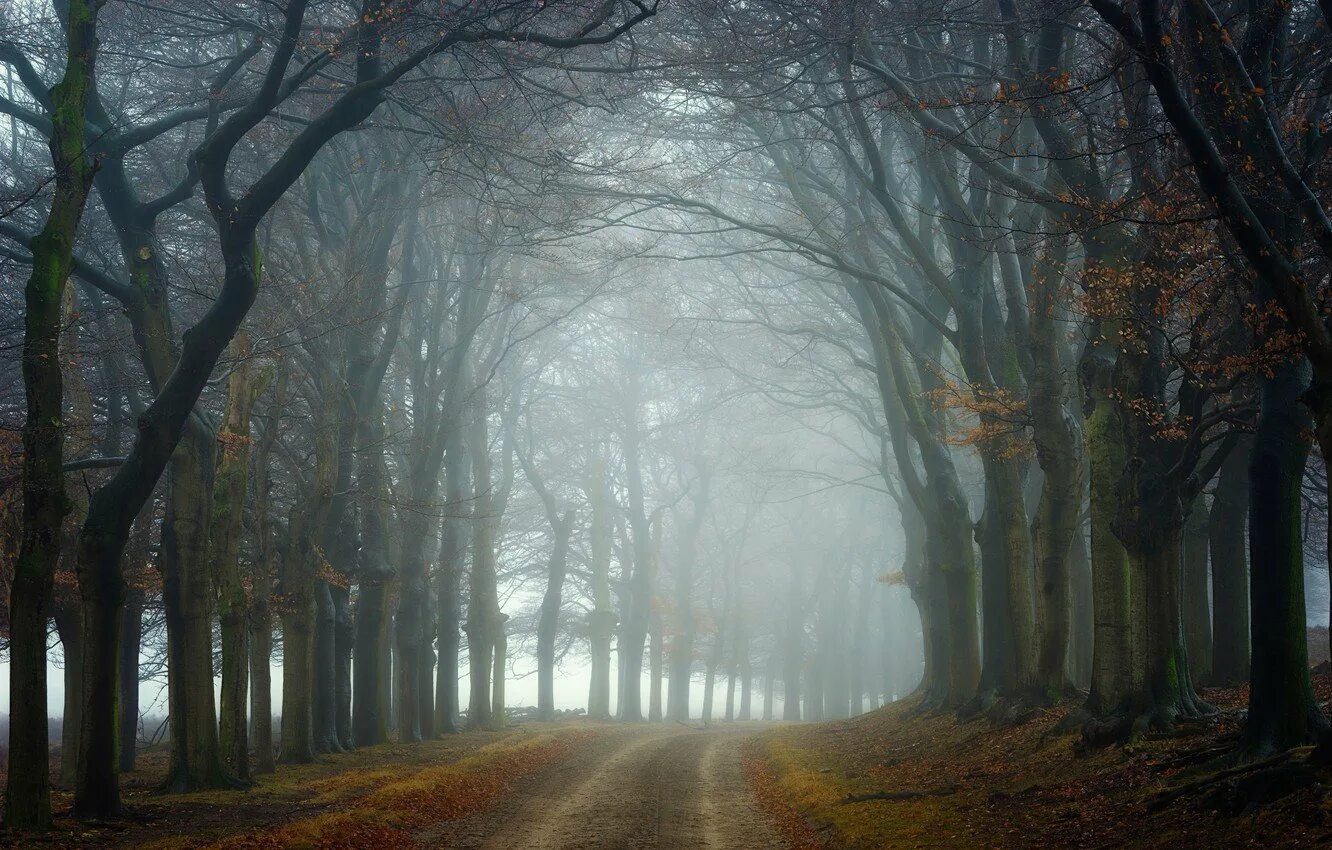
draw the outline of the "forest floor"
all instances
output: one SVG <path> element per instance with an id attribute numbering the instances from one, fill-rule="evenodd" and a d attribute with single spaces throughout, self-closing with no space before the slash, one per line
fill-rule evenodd
<path id="1" fill-rule="evenodd" d="M 1148 734 L 1128 745 L 1077 753 L 1077 735 L 1059 734 L 1056 727 L 1075 704 L 1058 705 L 1015 725 L 998 727 L 983 718 L 961 723 L 953 715 L 920 714 L 916 697 L 846 721 L 778 727 L 749 745 L 748 769 L 766 807 L 794 847 L 860 848 L 971 847 L 1279 847 L 1332 846 L 1332 772 L 1295 787 L 1263 786 L 1269 797 L 1262 805 L 1236 790 L 1253 772 L 1200 784 L 1217 772 L 1216 758 L 1233 749 L 1247 696 L 1246 689 L 1211 689 L 1202 694 L 1222 711 L 1213 721 L 1180 727 L 1170 734 Z M 1332 676 L 1319 675 L 1315 686 L 1324 708 L 1332 692 Z"/>
<path id="2" fill-rule="evenodd" d="M 210 848 L 214 850 L 265 850 L 269 848 L 600 848 L 620 850 L 647 848 L 1092 847 L 1312 846 L 1332 843 L 1332 774 L 1258 806 L 1236 809 L 1233 780 L 1174 795 L 1198 777 L 1201 766 L 1233 743 L 1246 695 L 1240 689 L 1204 692 L 1223 711 L 1215 720 L 1079 755 L 1075 737 L 1055 731 L 1072 704 L 1041 711 L 1016 726 L 919 713 L 914 698 L 847 721 L 804 724 L 611 724 L 583 720 L 520 724 L 502 733 L 466 733 L 416 745 L 384 745 L 326 757 L 316 764 L 281 768 L 247 790 L 161 795 L 153 787 L 166 769 L 161 752 L 149 752 L 125 782 L 125 799 L 133 818 L 112 824 L 80 824 L 62 816 L 46 840 L 21 845 L 51 847 Z M 1316 679 L 1320 700 L 1332 696 L 1332 676 Z M 69 796 L 57 794 L 56 809 L 67 810 Z"/>
<path id="3" fill-rule="evenodd" d="M 12 845 L 0 834 L 0 846 L 239 850 L 278 848 L 568 848 L 740 848 L 766 850 L 787 845 L 759 804 L 743 768 L 742 750 L 752 743 L 762 724 L 646 724 L 628 725 L 579 721 L 519 724 L 502 733 L 470 732 L 416 745 L 383 745 L 325 757 L 313 765 L 282 766 L 247 790 L 161 795 L 154 788 L 167 767 L 157 751 L 140 757 L 139 769 L 125 778 L 124 799 L 132 818 L 117 823 L 85 824 L 62 816 L 45 839 Z M 58 791 L 53 803 L 57 811 L 67 811 L 70 797 Z"/>

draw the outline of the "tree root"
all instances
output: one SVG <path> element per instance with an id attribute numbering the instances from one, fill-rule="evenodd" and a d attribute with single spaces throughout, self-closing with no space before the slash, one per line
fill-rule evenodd
<path id="1" fill-rule="evenodd" d="M 1156 795 L 1149 804 L 1149 811 L 1159 811 L 1185 797 L 1200 795 L 1203 807 L 1233 814 L 1248 812 L 1316 784 L 1319 778 L 1319 769 L 1307 758 L 1295 758 L 1296 751 L 1287 751 L 1262 760 L 1228 768 L 1165 790 Z"/>
<path id="2" fill-rule="evenodd" d="M 1002 696 L 992 689 L 981 692 L 956 711 L 957 720 L 965 722 L 983 716 L 995 727 L 1009 727 L 1021 725 L 1037 717 L 1042 709 L 1048 706 L 1048 700 L 1041 694 L 1036 692 Z"/>
<path id="3" fill-rule="evenodd" d="M 1198 698 L 1186 696 L 1178 703 L 1167 702 L 1154 704 L 1136 713 L 1127 709 L 1104 716 L 1092 716 L 1083 723 L 1081 740 L 1075 745 L 1075 750 L 1081 754 L 1112 745 L 1125 745 L 1140 737 L 1181 737 L 1193 734 L 1200 725 L 1213 723 L 1220 713 L 1215 707 Z M 1071 722 L 1074 715 L 1064 721 Z"/>
<path id="4" fill-rule="evenodd" d="M 185 793 L 202 790 L 244 790 L 253 786 L 255 782 L 241 780 L 225 772 L 220 771 L 215 773 L 207 780 L 203 782 L 192 782 L 186 772 L 180 769 L 173 769 L 154 790 L 159 794 L 170 794 Z"/>
<path id="5" fill-rule="evenodd" d="M 945 796 L 956 794 L 960 789 L 955 784 L 931 789 L 917 790 L 911 789 L 891 791 L 878 791 L 861 794 L 854 794 L 848 795 L 841 800 L 841 804 L 850 804 L 877 800 L 898 801 L 909 800 L 932 796 Z"/>

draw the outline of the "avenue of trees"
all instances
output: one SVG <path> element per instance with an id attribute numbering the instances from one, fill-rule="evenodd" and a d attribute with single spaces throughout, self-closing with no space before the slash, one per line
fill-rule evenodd
<path id="1" fill-rule="evenodd" d="M 140 681 L 166 682 L 167 790 L 243 787 L 257 774 L 357 747 L 504 727 L 514 685 L 535 671 L 537 719 L 556 718 L 559 686 L 576 677 L 587 716 L 625 721 L 843 718 L 916 693 L 920 709 L 1007 724 L 1059 704 L 1080 746 L 1106 746 L 1213 714 L 1201 685 L 1250 685 L 1238 761 L 1325 741 L 1329 723 L 1313 697 L 1306 639 L 1306 572 L 1329 570 L 1326 458 L 1332 450 L 1332 332 L 1326 317 L 1332 259 L 1327 126 L 1332 116 L 1332 6 L 1304 0 L 828 0 L 466 0 L 29 0 L 0 7 L 0 616 L 10 709 L 4 825 L 22 831 L 50 825 L 52 785 L 71 788 L 78 817 L 113 817 L 143 738 Z M 48 668 L 63 674 L 62 740 L 48 741 Z"/>

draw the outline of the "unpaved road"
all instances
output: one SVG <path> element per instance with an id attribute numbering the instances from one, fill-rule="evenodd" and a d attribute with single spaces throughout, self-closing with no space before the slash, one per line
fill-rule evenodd
<path id="1" fill-rule="evenodd" d="M 695 728 L 674 724 L 665 726 L 602 727 L 570 757 L 516 784 L 501 802 L 473 818 L 444 824 L 417 836 L 421 847 L 557 850 L 561 848 L 635 850 L 642 848 L 740 848 L 760 850 L 785 846 L 754 799 L 740 760 L 744 743 L 756 727 Z"/>

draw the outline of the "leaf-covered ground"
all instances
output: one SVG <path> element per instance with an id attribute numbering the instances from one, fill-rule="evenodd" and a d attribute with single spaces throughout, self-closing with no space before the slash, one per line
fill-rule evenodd
<path id="1" fill-rule="evenodd" d="M 1332 843 L 1332 800 L 1315 781 L 1266 804 L 1235 809 L 1231 782 L 1215 782 L 1171 800 L 1162 795 L 1214 772 L 1208 765 L 1233 742 L 1245 696 L 1242 689 L 1204 693 L 1223 710 L 1217 720 L 1081 755 L 1075 751 L 1075 736 L 1057 734 L 1055 728 L 1072 706 L 1055 707 L 1020 725 L 1000 728 L 982 719 L 961 723 L 951 715 L 922 715 L 914 698 L 848 721 L 781 727 L 755 741 L 748 768 L 759 795 L 793 846 L 842 848 L 897 847 L 1170 847 L 1314 846 Z M 1326 701 L 1332 682 L 1320 676 L 1319 695 Z"/>
<path id="2" fill-rule="evenodd" d="M 140 769 L 126 778 L 124 797 L 130 817 L 117 823 L 89 824 L 58 816 L 56 828 L 42 840 L 24 839 L 22 846 L 67 847 L 131 847 L 159 850 L 178 848 L 211 848 L 215 850 L 252 850 L 283 847 L 355 848 L 370 847 L 380 850 L 413 846 L 416 831 L 429 825 L 469 816 L 496 802 L 515 781 L 565 758 L 591 731 L 586 728 L 547 725 L 542 729 L 519 727 L 501 733 L 473 732 L 412 745 L 387 744 L 324 757 L 316 764 L 279 767 L 275 774 L 260 777 L 254 786 L 243 790 L 161 795 L 153 787 L 165 771 L 164 754 L 154 752 L 141 759 Z M 53 802 L 58 812 L 68 810 L 69 796 L 58 792 Z"/>

